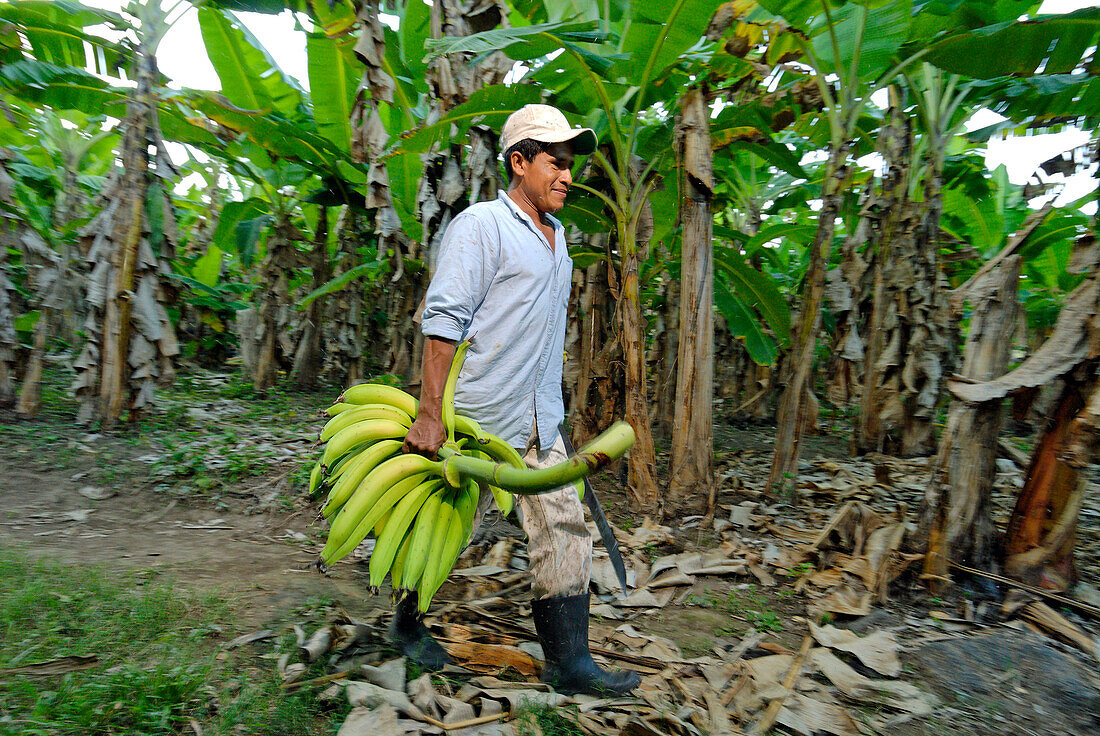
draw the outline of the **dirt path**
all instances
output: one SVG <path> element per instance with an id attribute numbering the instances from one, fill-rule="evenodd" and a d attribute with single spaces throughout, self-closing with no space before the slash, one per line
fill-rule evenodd
<path id="1" fill-rule="evenodd" d="M 289 511 L 273 509 L 261 514 L 246 514 L 237 509 L 194 508 L 153 494 L 148 490 L 124 490 L 106 499 L 92 500 L 78 493 L 87 486 L 61 472 L 44 474 L 9 468 L 0 479 L 0 544 L 20 548 L 32 556 L 53 558 L 61 562 L 100 565 L 109 570 L 136 570 L 165 575 L 186 587 L 229 595 L 241 601 L 242 626 L 261 625 L 312 598 L 337 599 L 351 611 L 386 603 L 380 598 L 367 595 L 353 565 L 341 565 L 326 576 L 311 568 L 315 546 L 306 540 L 319 534 L 306 507 Z"/>

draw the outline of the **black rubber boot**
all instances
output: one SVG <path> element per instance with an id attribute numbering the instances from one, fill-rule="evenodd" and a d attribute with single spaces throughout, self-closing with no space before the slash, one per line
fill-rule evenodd
<path id="1" fill-rule="evenodd" d="M 416 592 L 406 594 L 396 605 L 389 627 L 389 636 L 394 645 L 406 656 L 427 671 L 433 671 L 441 669 L 452 661 L 446 652 L 427 630 L 417 609 L 418 598 Z"/>
<path id="2" fill-rule="evenodd" d="M 569 695 L 580 693 L 595 695 L 612 695 L 628 693 L 640 684 L 640 676 L 635 671 L 608 671 L 601 668 L 593 661 L 588 645 L 589 615 L 589 594 L 582 594 L 574 596 L 546 598 L 532 601 L 533 618 L 545 659 L 541 681 L 552 686 L 556 692 Z"/>

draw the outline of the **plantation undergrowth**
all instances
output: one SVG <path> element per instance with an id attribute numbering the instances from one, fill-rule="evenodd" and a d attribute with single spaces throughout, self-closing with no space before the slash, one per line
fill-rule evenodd
<path id="1" fill-rule="evenodd" d="M 236 603 L 219 595 L 184 592 L 145 573 L 119 574 L 98 568 L 34 561 L 18 550 L 0 547 L 0 671 L 74 655 L 96 655 L 95 667 L 47 678 L 21 674 L 0 674 L 0 734 L 55 735 L 139 734 L 153 736 L 194 732 L 192 721 L 202 734 L 315 735 L 335 733 L 347 709 L 323 710 L 313 693 L 288 693 L 279 687 L 272 667 L 253 651 L 222 649 L 223 644 L 238 633 L 235 628 Z"/>

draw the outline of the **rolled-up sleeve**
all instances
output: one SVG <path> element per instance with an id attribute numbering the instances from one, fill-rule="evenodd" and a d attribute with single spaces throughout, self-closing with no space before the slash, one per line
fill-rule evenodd
<path id="1" fill-rule="evenodd" d="M 436 270 L 427 289 L 421 327 L 423 335 L 458 341 L 463 338 L 472 320 L 474 311 L 484 299 L 496 269 L 496 260 L 499 254 L 499 236 L 475 217 L 464 213 L 457 216 L 449 225 L 440 246 Z"/>

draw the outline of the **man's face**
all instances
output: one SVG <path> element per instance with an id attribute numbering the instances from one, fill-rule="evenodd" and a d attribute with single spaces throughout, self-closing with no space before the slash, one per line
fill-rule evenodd
<path id="1" fill-rule="evenodd" d="M 571 168 L 574 161 L 573 147 L 571 142 L 552 144 L 529 162 L 517 155 L 513 159 L 513 170 L 519 179 L 519 186 L 525 195 L 540 212 L 555 213 L 561 210 L 564 205 L 567 192 L 572 183 Z"/>

